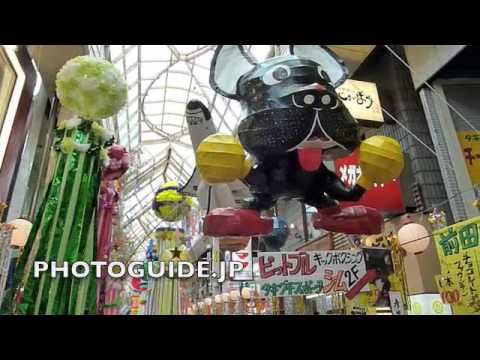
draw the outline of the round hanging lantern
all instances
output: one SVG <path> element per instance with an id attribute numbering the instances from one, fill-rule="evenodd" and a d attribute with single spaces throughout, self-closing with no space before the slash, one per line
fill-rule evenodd
<path id="1" fill-rule="evenodd" d="M 16 219 L 9 222 L 9 225 L 15 226 L 12 232 L 10 245 L 17 247 L 24 247 L 27 241 L 30 232 L 33 225 L 30 221 L 23 219 Z"/>
<path id="2" fill-rule="evenodd" d="M 127 85 L 121 74 L 112 63 L 104 60 L 88 56 L 79 56 L 68 61 L 60 70 L 57 75 L 56 80 L 57 95 L 62 105 L 71 110 L 83 118 L 89 120 L 97 120 L 104 119 L 117 114 L 126 103 L 127 99 Z"/>
<path id="3" fill-rule="evenodd" d="M 422 225 L 411 221 L 407 221 L 400 229 L 398 232 L 398 238 L 400 246 L 408 253 L 416 254 L 420 254 L 428 248 L 430 241 L 431 236 L 427 229 Z"/>
<path id="4" fill-rule="evenodd" d="M 160 187 L 155 196 L 152 207 L 156 215 L 163 220 L 171 222 L 179 221 L 182 217 L 186 216 L 190 210 L 192 205 L 192 198 L 184 195 L 179 192 L 179 185 L 175 182 L 168 182 Z"/>
<path id="5" fill-rule="evenodd" d="M 232 301 L 238 301 L 240 297 L 240 292 L 237 290 L 232 290 L 230 293 L 230 297 Z"/>
<path id="6" fill-rule="evenodd" d="M 223 302 L 229 302 L 230 300 L 230 294 L 228 293 L 223 293 L 222 296 Z"/>
<path id="7" fill-rule="evenodd" d="M 223 298 L 222 295 L 218 294 L 216 295 L 215 296 L 215 303 L 217 303 L 218 304 L 223 302 Z"/>
<path id="8" fill-rule="evenodd" d="M 210 298 L 206 298 L 205 297 L 204 302 L 206 306 L 211 306 L 212 304 L 212 299 Z"/>
<path id="9" fill-rule="evenodd" d="M 246 300 L 249 300 L 251 296 L 251 290 L 248 288 L 242 288 L 241 293 L 242 298 Z"/>

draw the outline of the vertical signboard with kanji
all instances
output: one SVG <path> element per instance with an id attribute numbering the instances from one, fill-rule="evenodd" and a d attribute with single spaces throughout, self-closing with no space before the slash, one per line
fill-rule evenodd
<path id="1" fill-rule="evenodd" d="M 479 236 L 480 216 L 472 219 L 450 226 L 434 232 L 434 239 L 440 262 L 441 268 L 441 276 L 437 276 L 436 280 L 440 295 L 444 303 L 449 303 L 452 307 L 454 314 L 480 314 L 480 251 Z"/>
<path id="2" fill-rule="evenodd" d="M 480 132 L 476 131 L 463 131 L 457 133 L 461 148 L 465 159 L 465 163 L 470 177 L 473 184 L 480 184 Z"/>

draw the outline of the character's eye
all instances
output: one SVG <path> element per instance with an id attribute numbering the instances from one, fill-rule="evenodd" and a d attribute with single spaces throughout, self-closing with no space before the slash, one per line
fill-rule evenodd
<path id="1" fill-rule="evenodd" d="M 331 83 L 331 80 L 327 73 L 322 69 L 323 68 L 319 66 L 318 65 L 317 70 L 319 74 L 322 79 L 329 83 Z"/>
<path id="2" fill-rule="evenodd" d="M 265 84 L 270 86 L 273 85 L 277 84 L 286 79 L 291 75 L 291 71 L 289 67 L 282 65 L 280 65 L 264 74 L 262 79 Z"/>

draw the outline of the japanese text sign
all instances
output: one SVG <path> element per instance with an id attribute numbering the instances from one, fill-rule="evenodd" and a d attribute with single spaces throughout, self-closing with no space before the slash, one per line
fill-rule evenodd
<path id="1" fill-rule="evenodd" d="M 342 202 L 340 206 L 345 207 L 353 205 L 362 205 L 374 208 L 385 214 L 397 214 L 405 212 L 405 207 L 403 202 L 399 178 L 384 184 L 378 184 L 363 195 L 360 201 L 355 203 L 347 202 Z M 335 163 L 336 172 L 344 184 L 349 187 L 353 187 L 356 183 L 361 174 L 361 170 L 359 165 L 358 150 L 350 155 L 336 160 Z"/>
<path id="2" fill-rule="evenodd" d="M 480 216 L 472 219 L 444 228 L 433 233 L 436 247 L 440 262 L 441 268 L 441 276 L 437 277 L 437 285 L 445 303 L 450 303 L 455 314 L 480 314 L 480 244 L 479 238 Z"/>
<path id="3" fill-rule="evenodd" d="M 459 141 L 465 160 L 466 166 L 472 182 L 472 184 L 480 184 L 480 132 L 476 131 L 463 131 L 457 133 Z"/>
<path id="4" fill-rule="evenodd" d="M 338 292 L 348 292 L 358 284 L 367 275 L 364 256 L 362 251 L 315 251 L 313 252 L 271 252 L 259 253 L 258 258 L 260 277 L 256 280 L 260 287 L 262 296 L 296 296 L 322 293 L 327 294 Z M 367 286 L 362 286 L 362 290 L 367 290 Z"/>
<path id="5" fill-rule="evenodd" d="M 384 121 L 376 84 L 369 82 L 359 81 L 348 79 L 344 84 L 337 88 L 337 93 L 353 117 L 357 119 L 361 125 L 372 127 L 378 127 L 382 125 Z"/>

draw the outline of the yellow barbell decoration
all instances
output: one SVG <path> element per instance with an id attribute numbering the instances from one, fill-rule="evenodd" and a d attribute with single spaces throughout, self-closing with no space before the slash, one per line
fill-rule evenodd
<path id="1" fill-rule="evenodd" d="M 400 176 L 404 166 L 404 159 L 400 144 L 395 140 L 391 138 L 383 136 L 373 136 L 363 141 L 360 146 L 359 159 L 359 164 L 362 172 L 357 184 L 367 190 L 373 187 L 375 183 L 386 183 Z"/>
<path id="2" fill-rule="evenodd" d="M 229 183 L 247 176 L 251 168 L 251 163 L 246 158 L 245 152 L 239 141 L 238 142 L 233 135 L 217 134 L 209 135 L 198 147 L 196 154 L 197 167 L 202 177 L 206 182 L 211 184 L 220 183 Z"/>

